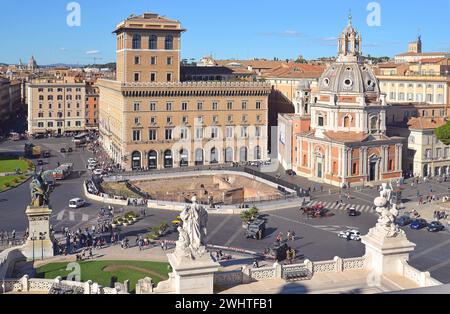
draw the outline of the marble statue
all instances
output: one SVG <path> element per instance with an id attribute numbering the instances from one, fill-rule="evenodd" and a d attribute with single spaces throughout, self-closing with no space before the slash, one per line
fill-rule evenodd
<path id="1" fill-rule="evenodd" d="M 392 185 L 388 187 L 387 183 L 383 183 L 382 186 L 379 197 L 375 198 L 374 203 L 376 207 L 376 211 L 380 216 L 376 225 L 377 232 L 381 232 L 384 236 L 389 237 L 395 237 L 400 234 L 405 233 L 394 223 L 399 214 L 399 210 L 396 204 L 391 204 Z"/>
<path id="2" fill-rule="evenodd" d="M 33 179 L 30 184 L 31 202 L 31 206 L 36 207 L 40 207 L 45 206 L 49 204 L 49 186 L 44 181 L 41 173 L 35 173 Z"/>
<path id="3" fill-rule="evenodd" d="M 178 227 L 179 235 L 179 239 L 176 243 L 176 254 L 181 257 L 187 257 L 194 259 L 201 257 L 206 253 L 206 241 L 207 233 L 206 229 L 208 218 L 208 214 L 203 205 L 198 205 L 196 195 L 192 199 L 192 204 L 185 206 L 185 207 L 180 215 L 182 222 L 182 227 Z"/>

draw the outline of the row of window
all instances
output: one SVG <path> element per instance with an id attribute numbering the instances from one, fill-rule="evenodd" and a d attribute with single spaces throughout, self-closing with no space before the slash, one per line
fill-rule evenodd
<path id="1" fill-rule="evenodd" d="M 137 34 L 134 34 L 132 38 L 132 49 L 146 49 L 148 46 L 148 49 L 155 50 L 159 48 L 158 45 L 158 37 L 155 35 L 150 35 L 148 39 L 148 45 L 145 47 L 143 47 L 142 42 L 142 36 Z M 173 50 L 173 44 L 174 40 L 173 36 L 169 35 L 165 37 L 164 44 L 164 49 L 167 50 Z"/>
<path id="2" fill-rule="evenodd" d="M 446 148 L 444 149 L 440 148 L 436 148 L 435 150 L 435 154 L 434 158 L 432 155 L 432 151 L 431 149 L 427 149 L 425 152 L 425 158 L 428 159 L 437 158 L 435 159 L 448 158 L 450 157 L 450 148 Z"/>
<path id="3" fill-rule="evenodd" d="M 38 118 L 44 118 L 44 113 L 42 112 L 38 112 Z M 57 115 L 58 118 L 62 118 L 64 116 L 62 112 L 58 112 Z M 69 110 L 66 114 L 66 117 L 71 117 L 71 113 Z M 50 110 L 48 113 L 48 117 L 51 118 L 53 114 Z M 77 111 L 76 114 L 77 117 L 80 117 L 81 115 L 80 111 Z M 87 114 L 86 115 L 87 117 Z"/>
<path id="4" fill-rule="evenodd" d="M 38 128 L 44 128 L 44 122 L 38 122 Z M 61 121 L 56 123 L 56 127 L 63 127 L 63 121 L 62 123 Z M 75 126 L 77 127 L 81 127 L 81 121 L 75 121 Z M 52 122 L 47 122 L 47 127 L 54 127 L 54 123 Z M 67 127 L 71 127 L 71 121 L 66 121 L 66 125 Z"/>
<path id="5" fill-rule="evenodd" d="M 405 94 L 406 93 L 401 92 L 397 94 L 396 92 L 390 92 L 389 97 L 390 100 L 407 101 L 411 101 L 422 102 L 424 101 L 423 94 L 417 94 L 416 93 L 415 98 L 413 93 L 409 93 Z M 426 94 L 425 101 L 427 102 L 431 102 L 431 103 L 435 101 L 434 95 L 432 94 Z M 436 103 L 444 103 L 444 95 L 442 94 L 438 94 L 436 98 Z"/>
<path id="6" fill-rule="evenodd" d="M 54 96 L 52 95 L 48 95 L 47 98 L 47 100 L 51 101 L 54 100 Z M 63 96 L 61 95 L 57 95 L 56 99 L 61 101 L 63 100 Z M 73 99 L 72 95 L 66 95 L 66 100 L 73 100 Z M 44 101 L 44 95 L 39 95 L 39 101 Z M 75 100 L 81 100 L 81 95 L 75 95 Z"/>
<path id="7" fill-rule="evenodd" d="M 204 124 L 204 118 L 203 116 L 200 116 L 196 117 L 196 123 Z M 244 123 L 248 123 L 248 115 L 245 114 L 241 116 L 241 122 Z M 212 117 L 212 123 L 219 123 L 219 116 L 215 115 L 213 116 Z M 173 117 L 171 116 L 167 116 L 166 119 L 166 123 L 168 124 L 172 124 L 173 122 Z M 153 116 L 149 118 L 151 124 L 156 124 L 157 118 L 158 117 Z M 256 115 L 256 123 L 261 123 L 263 122 L 262 117 L 261 115 Z M 183 116 L 182 119 L 182 123 L 184 124 L 188 124 L 189 120 L 188 116 Z M 139 117 L 135 117 L 134 119 L 134 123 L 138 125 L 141 124 L 141 118 Z M 228 115 L 227 118 L 227 122 L 229 123 L 233 123 L 234 119 L 233 120 L 233 115 Z"/>
<path id="8" fill-rule="evenodd" d="M 150 59 L 150 65 L 156 65 L 157 63 L 157 57 L 155 56 L 151 56 Z M 139 56 L 135 56 L 134 59 L 134 64 L 136 65 L 140 65 L 141 63 L 141 57 Z M 173 65 L 173 57 L 171 56 L 167 57 L 166 58 L 166 65 Z"/>
<path id="9" fill-rule="evenodd" d="M 399 87 L 403 87 L 407 86 L 409 88 L 413 88 L 414 86 L 417 88 L 423 88 L 425 85 L 426 87 L 427 88 L 433 88 L 434 86 L 438 89 L 444 89 L 444 84 L 423 84 L 419 83 L 415 84 L 411 83 L 406 84 L 404 83 L 391 83 L 391 87 L 395 87 L 398 84 Z M 388 83 L 384 82 L 381 86 L 386 87 Z"/>
<path id="10" fill-rule="evenodd" d="M 158 76 L 157 72 L 151 72 L 150 75 L 150 79 L 149 77 L 150 82 L 157 82 L 158 80 Z M 134 72 L 133 78 L 134 82 L 140 82 L 141 80 L 141 72 Z M 172 82 L 173 80 L 173 73 L 171 72 L 167 72 L 165 78 L 166 82 Z"/>
<path id="11" fill-rule="evenodd" d="M 199 101 L 196 105 L 196 110 L 206 110 L 205 102 Z M 174 107 L 173 102 L 166 102 L 165 107 L 165 111 L 173 111 Z M 149 111 L 157 111 L 157 102 L 149 102 Z M 189 102 L 181 102 L 181 111 L 189 111 Z M 249 101 L 242 101 L 240 108 L 241 110 L 245 110 L 249 109 Z M 136 101 L 133 105 L 133 111 L 137 112 L 141 110 L 141 103 Z M 219 110 L 219 101 L 213 101 L 211 104 L 211 110 Z M 234 106 L 234 101 L 228 101 L 226 110 L 233 110 Z M 256 101 L 255 106 L 256 109 L 261 109 L 262 101 Z"/>
<path id="12" fill-rule="evenodd" d="M 209 136 L 210 139 L 217 139 L 221 138 L 220 133 L 220 129 L 217 127 L 211 127 L 209 131 L 210 131 Z M 195 128 L 195 139 L 200 140 L 205 139 L 205 128 Z M 158 129 L 150 129 L 148 133 L 148 141 L 154 141 L 158 140 Z M 132 140 L 135 142 L 143 140 L 142 135 L 142 130 L 133 130 L 132 135 Z M 174 140 L 174 129 L 164 129 L 164 140 Z M 229 139 L 233 139 L 235 136 L 235 127 L 227 127 L 225 133 L 225 138 Z M 189 128 L 181 128 L 179 131 L 179 139 L 189 139 Z M 245 126 L 240 126 L 240 138 L 249 138 L 249 129 Z M 254 137 L 257 138 L 261 137 L 262 133 L 261 127 L 255 127 Z"/>
<path id="13" fill-rule="evenodd" d="M 63 88 L 56 88 L 56 91 L 59 92 L 63 92 Z M 42 93 L 43 91 L 44 93 L 44 88 L 38 88 L 38 92 Z M 49 92 L 53 92 L 54 90 L 54 88 L 47 88 L 48 93 Z M 72 92 L 72 88 L 66 88 L 66 92 Z M 76 93 L 77 92 L 81 92 L 81 88 L 75 88 Z"/>
<path id="14" fill-rule="evenodd" d="M 48 109 L 53 109 L 53 105 L 52 103 L 48 103 Z M 39 109 L 43 109 L 43 104 L 41 103 L 39 103 L 38 106 Z M 71 103 L 67 103 L 66 106 L 69 110 L 71 107 Z M 80 103 L 76 103 L 76 107 L 78 110 L 81 106 L 80 105 Z M 62 104 L 60 103 L 58 103 L 58 109 L 62 109 Z M 88 105 L 86 105 L 86 108 L 88 108 Z M 94 105 L 94 108 L 96 108 L 96 105 Z"/>

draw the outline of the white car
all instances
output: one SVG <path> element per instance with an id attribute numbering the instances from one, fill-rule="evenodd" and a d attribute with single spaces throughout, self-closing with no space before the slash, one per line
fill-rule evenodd
<path id="1" fill-rule="evenodd" d="M 69 201 L 69 208 L 76 208 L 83 207 L 86 203 L 83 199 L 79 198 L 74 198 Z"/>
<path id="2" fill-rule="evenodd" d="M 348 239 L 356 241 L 360 241 L 361 239 L 361 235 L 359 231 L 354 229 L 352 230 L 348 230 L 339 232 L 338 236 L 339 238 Z"/>
<path id="3" fill-rule="evenodd" d="M 89 164 L 87 168 L 88 170 L 93 171 L 96 169 L 96 165 L 92 164 Z"/>
<path id="4" fill-rule="evenodd" d="M 93 174 L 96 175 L 98 175 L 99 176 L 104 174 L 104 171 L 101 169 L 95 169 L 94 171 L 93 169 Z"/>
<path id="5" fill-rule="evenodd" d="M 89 158 L 87 162 L 89 163 L 87 164 L 97 164 L 97 160 L 93 158 Z"/>

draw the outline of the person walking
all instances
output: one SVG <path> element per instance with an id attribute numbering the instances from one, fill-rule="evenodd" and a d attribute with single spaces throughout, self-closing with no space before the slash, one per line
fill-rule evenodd
<path id="1" fill-rule="evenodd" d="M 255 268 L 259 268 L 259 264 L 257 259 L 255 258 L 253 262 L 253 263 L 252 267 Z"/>

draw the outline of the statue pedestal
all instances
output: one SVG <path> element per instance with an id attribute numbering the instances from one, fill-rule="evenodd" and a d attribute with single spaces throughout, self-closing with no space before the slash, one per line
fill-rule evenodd
<path id="1" fill-rule="evenodd" d="M 416 245 L 409 241 L 404 233 L 399 234 L 395 237 L 386 237 L 386 235 L 375 227 L 375 228 L 370 229 L 368 234 L 361 237 L 361 242 L 366 246 L 366 256 L 368 259 L 368 268 L 372 270 L 376 275 L 381 276 L 388 274 L 400 274 L 402 271 L 402 261 L 409 261 L 409 253 L 413 251 Z"/>
<path id="2" fill-rule="evenodd" d="M 30 260 L 42 259 L 52 257 L 54 256 L 53 245 L 50 232 L 50 226 L 49 224 L 52 211 L 48 206 L 44 207 L 38 207 L 28 206 L 26 212 L 29 222 L 29 236 L 23 248 L 23 254 Z"/>
<path id="3" fill-rule="evenodd" d="M 176 294 L 213 294 L 214 292 L 213 286 L 214 282 L 214 273 L 218 271 L 220 264 L 213 261 L 208 252 L 199 259 L 192 260 L 189 258 L 178 256 L 174 253 L 168 255 L 169 262 L 173 270 L 174 282 L 175 287 L 173 287 Z"/>

